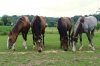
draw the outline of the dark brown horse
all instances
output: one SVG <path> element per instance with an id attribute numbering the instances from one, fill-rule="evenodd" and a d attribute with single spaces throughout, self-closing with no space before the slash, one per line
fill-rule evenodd
<path id="1" fill-rule="evenodd" d="M 43 44 L 44 46 L 44 37 L 46 25 L 46 21 L 44 17 L 42 16 L 35 16 L 32 21 L 31 26 L 33 36 L 33 40 L 34 44 L 34 46 L 36 42 L 36 47 L 39 53 L 40 52 L 42 51 L 42 40 L 43 40 Z M 43 39 L 42 39 L 42 38 L 43 38 Z"/>
<path id="2" fill-rule="evenodd" d="M 66 51 L 68 50 L 68 41 L 69 41 L 69 44 L 70 44 L 70 32 L 71 32 L 72 25 L 71 25 L 71 19 L 69 17 L 61 17 L 61 18 L 59 18 L 59 20 L 58 20 L 58 25 L 57 27 L 60 35 L 60 47 L 62 48 Z M 67 31 L 69 31 L 69 38 L 68 37 Z M 69 40 L 68 40 L 69 39 Z"/>
<path id="3" fill-rule="evenodd" d="M 27 39 L 27 35 L 29 28 L 30 30 L 30 25 L 29 20 L 27 16 L 23 16 L 18 19 L 16 24 L 10 32 L 8 36 L 7 43 L 7 47 L 8 49 L 12 49 L 15 50 L 15 43 L 18 36 L 21 31 L 22 35 L 22 36 L 24 40 L 23 45 L 25 48 L 26 50 L 27 48 L 26 43 Z"/>
<path id="4" fill-rule="evenodd" d="M 86 33 L 87 36 L 89 41 L 89 47 L 91 47 L 93 51 L 94 50 L 95 50 L 94 46 L 92 42 L 92 40 L 94 33 L 95 28 L 97 24 L 97 20 L 94 16 L 90 16 L 86 17 L 82 16 L 83 17 L 79 17 L 76 23 L 73 31 L 71 37 L 72 47 L 72 51 L 75 52 L 76 50 L 76 43 L 78 38 L 78 34 L 80 37 L 80 41 L 81 47 L 79 49 L 80 51 L 83 47 L 82 40 L 82 33 Z"/>

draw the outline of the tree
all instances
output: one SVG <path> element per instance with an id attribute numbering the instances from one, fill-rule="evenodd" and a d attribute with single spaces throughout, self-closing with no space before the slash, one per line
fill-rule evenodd
<path id="1" fill-rule="evenodd" d="M 1 21 L 2 21 L 4 25 L 7 25 L 8 19 L 7 20 L 8 16 L 6 15 L 5 15 L 1 17 Z"/>
<path id="2" fill-rule="evenodd" d="M 3 15 L 1 18 L 1 21 L 3 25 L 7 26 L 11 25 L 12 19 L 11 17 L 7 15 Z"/>

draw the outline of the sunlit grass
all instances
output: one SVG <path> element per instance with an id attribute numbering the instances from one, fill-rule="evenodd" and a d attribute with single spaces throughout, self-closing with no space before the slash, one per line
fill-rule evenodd
<path id="1" fill-rule="evenodd" d="M 95 51 L 92 51 L 88 46 L 89 43 L 86 35 L 84 33 L 83 36 L 83 42 L 84 46 L 82 51 L 80 51 L 78 50 L 80 46 L 79 39 L 77 45 L 77 50 L 74 54 L 71 50 L 71 47 L 68 48 L 70 49 L 66 52 L 62 50 L 64 49 L 60 49 L 59 35 L 56 29 L 56 27 L 53 31 L 57 32 L 55 33 L 51 33 L 53 34 L 47 33 L 45 35 L 45 44 L 43 48 L 43 52 L 42 53 L 38 53 L 36 49 L 34 48 L 33 50 L 33 44 L 32 35 L 30 34 L 28 34 L 28 39 L 27 37 L 28 41 L 27 39 L 28 50 L 25 50 L 23 46 L 22 45 L 23 40 L 21 35 L 19 35 L 17 40 L 16 43 L 16 51 L 8 50 L 6 47 L 6 45 L 7 35 L 0 35 L 0 66 L 99 66 L 100 64 L 100 43 L 99 45 L 100 41 L 100 34 L 99 32 L 95 33 L 95 35 L 93 39 L 93 42 L 96 49 Z M 48 28 L 45 30 L 53 30 L 49 28 Z"/>

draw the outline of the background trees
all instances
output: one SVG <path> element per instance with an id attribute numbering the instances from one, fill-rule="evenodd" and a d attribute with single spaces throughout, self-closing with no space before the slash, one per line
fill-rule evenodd
<path id="1" fill-rule="evenodd" d="M 16 22 L 17 20 L 20 16 L 17 16 L 17 15 L 12 15 L 13 16 L 3 15 L 2 17 L 0 17 L 0 25 L 4 25 L 4 26 L 10 26 L 10 25 L 13 25 L 16 24 Z M 48 27 L 55 27 L 57 25 L 58 17 L 46 17 L 46 22 L 47 22 Z M 75 24 L 78 18 L 82 15 L 75 15 L 75 16 L 71 17 L 72 21 L 73 24 Z M 97 18 L 98 22 L 100 22 L 100 13 L 97 13 L 97 14 L 93 14 L 93 16 L 95 16 Z M 34 16 L 33 15 L 27 15 L 29 17 L 30 23 L 32 21 L 32 19 Z M 87 15 L 88 16 L 88 15 Z M 99 25 L 98 25 L 99 26 Z M 99 28 L 99 27 L 98 28 Z"/>

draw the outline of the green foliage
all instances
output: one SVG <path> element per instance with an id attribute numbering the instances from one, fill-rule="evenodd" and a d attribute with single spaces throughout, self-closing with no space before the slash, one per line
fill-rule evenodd
<path id="1" fill-rule="evenodd" d="M 12 26 L 0 26 L 0 35 L 7 35 L 8 33 L 8 31 L 9 33 L 12 28 Z"/>
<path id="2" fill-rule="evenodd" d="M 75 16 L 70 19 L 72 19 L 72 23 L 75 24 L 80 16 Z"/>
<path id="3" fill-rule="evenodd" d="M 58 20 L 58 18 L 50 17 L 46 17 L 46 21 L 48 25 L 48 27 L 56 27 Z"/>
<path id="4" fill-rule="evenodd" d="M 0 35 L 6 35 L 12 30 L 13 26 L 0 26 Z M 44 33 L 51 34 L 57 34 L 58 32 L 57 28 L 55 27 L 46 27 L 46 31 L 45 29 L 46 32 Z M 31 31 L 31 27 L 28 33 L 29 34 L 33 33 Z"/>
<path id="5" fill-rule="evenodd" d="M 2 16 L 1 20 L 5 26 L 6 24 L 7 26 L 8 21 L 8 17 L 9 16 L 5 15 L 3 16 Z"/>
<path id="6" fill-rule="evenodd" d="M 100 28 L 100 23 L 98 21 L 96 28 L 97 32 Z"/>

